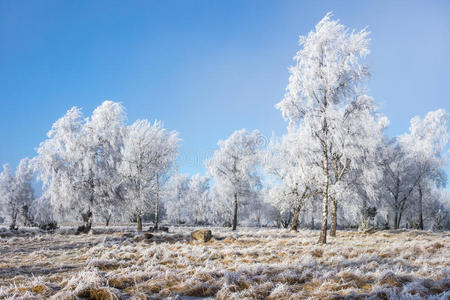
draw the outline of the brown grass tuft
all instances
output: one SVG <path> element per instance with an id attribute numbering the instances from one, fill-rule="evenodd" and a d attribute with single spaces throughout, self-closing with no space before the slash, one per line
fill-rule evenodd
<path id="1" fill-rule="evenodd" d="M 221 288 L 217 285 L 212 285 L 208 286 L 202 285 L 197 285 L 199 286 L 189 287 L 182 287 L 182 290 L 177 290 L 183 294 L 183 295 L 193 297 L 211 297 L 215 295 L 220 289 Z"/>
<path id="2" fill-rule="evenodd" d="M 40 284 L 33 286 L 31 289 L 32 292 L 36 294 L 48 295 L 53 291 L 50 288 L 44 285 Z"/>
<path id="3" fill-rule="evenodd" d="M 120 295 L 113 293 L 108 289 L 106 288 L 89 288 L 80 292 L 77 296 L 82 298 L 86 298 L 92 300 L 106 300 L 119 299 L 123 299 Z"/>
<path id="4" fill-rule="evenodd" d="M 128 277 L 119 277 L 117 278 L 113 278 L 108 280 L 108 285 L 115 288 L 120 289 L 124 289 L 130 286 L 134 285 L 134 283 L 135 283 L 133 279 Z"/>
<path id="5" fill-rule="evenodd" d="M 314 257 L 322 257 L 323 255 L 323 250 L 319 248 L 315 248 L 315 249 L 311 251 L 311 255 Z"/>
<path id="6" fill-rule="evenodd" d="M 405 276 L 398 276 L 391 272 L 388 272 L 379 280 L 379 284 L 382 285 L 386 285 L 398 287 L 402 287 L 405 284 L 411 281 L 410 278 L 409 278 Z"/>
<path id="7" fill-rule="evenodd" d="M 439 242 L 436 242 L 434 243 L 428 247 L 427 246 L 427 250 L 430 254 L 434 254 L 435 253 L 444 246 L 443 244 Z"/>

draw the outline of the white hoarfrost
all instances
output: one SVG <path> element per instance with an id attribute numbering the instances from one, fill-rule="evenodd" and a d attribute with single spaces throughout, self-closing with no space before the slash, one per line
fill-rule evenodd
<path id="1" fill-rule="evenodd" d="M 215 184 L 214 186 L 216 195 L 221 199 L 222 203 L 214 208 L 220 209 L 222 204 L 229 208 L 232 207 L 232 220 L 229 220 L 233 230 L 236 230 L 238 219 L 238 208 L 239 204 L 244 198 L 250 201 L 256 197 L 255 195 L 258 191 L 260 180 L 256 169 L 257 157 L 257 152 L 261 139 L 261 135 L 258 131 L 248 132 L 244 129 L 234 132 L 227 140 L 218 142 L 219 149 L 215 151 L 213 157 L 205 161 L 208 174 L 214 179 Z"/>
<path id="2" fill-rule="evenodd" d="M 155 226 L 157 229 L 161 189 L 161 183 L 163 175 L 168 172 L 174 161 L 178 153 L 178 145 L 179 139 L 176 132 L 168 132 L 159 121 L 151 124 L 146 120 L 138 120 L 128 128 L 126 137 L 122 151 L 123 158 L 120 171 L 122 176 L 126 182 L 127 187 L 126 194 L 128 204 L 126 212 L 136 215 L 138 224 L 138 231 L 142 231 L 142 215 L 150 206 L 151 195 L 153 195 L 155 215 L 154 218 Z"/>
<path id="3" fill-rule="evenodd" d="M 0 213 L 5 216 L 10 225 L 10 228 L 16 228 L 19 220 L 22 220 L 24 225 L 31 225 L 33 221 L 32 213 L 31 209 L 34 201 L 34 190 L 32 186 L 33 174 L 30 159 L 26 158 L 21 160 L 15 173 L 12 172 L 8 164 L 3 165 L 3 169 L 0 173 Z"/>
<path id="4" fill-rule="evenodd" d="M 365 94 L 365 84 L 369 75 L 367 66 L 360 62 L 369 52 L 369 38 L 366 29 L 359 32 L 350 31 L 337 20 L 332 20 L 329 12 L 307 36 L 300 37 L 301 50 L 294 56 L 295 65 L 291 67 L 289 81 L 284 98 L 275 106 L 281 111 L 284 118 L 289 121 L 289 128 L 302 127 L 309 133 L 308 149 L 316 154 L 315 160 L 311 165 L 311 175 L 315 175 L 322 197 L 322 217 L 320 243 L 326 243 L 328 216 L 328 203 L 331 199 L 331 235 L 335 235 L 337 223 L 337 210 L 343 191 L 349 186 L 346 179 L 353 170 L 364 166 L 359 162 L 365 159 L 368 153 L 373 153 L 382 138 L 382 131 L 387 122 L 385 118 L 375 114 L 374 100 Z"/>
<path id="5" fill-rule="evenodd" d="M 393 299 L 445 299 L 449 297 L 450 269 L 450 238 L 447 233 L 437 233 L 418 231 L 382 231 L 372 234 L 348 231 L 340 233 L 340 238 L 330 238 L 326 247 L 316 243 L 319 233 L 315 231 L 303 230 L 297 232 L 275 229 L 238 228 L 234 233 L 225 228 L 212 228 L 214 238 L 207 243 L 190 240 L 190 232 L 196 228 L 170 227 L 170 233 L 156 233 L 151 240 L 144 240 L 130 233 L 134 226 L 96 228 L 107 233 L 95 233 L 91 235 L 67 236 L 62 229 L 51 235 L 41 235 L 28 231 L 20 231 L 20 236 L 1 238 L 0 299 L 30 298 L 35 299 L 76 299 L 80 298 L 101 299 L 153 298 L 158 299 L 188 299 L 192 297 L 209 297 L 219 299 L 326 299 L 330 298 Z M 21 252 L 13 251 L 20 246 Z M 6 233 L 0 229 L 1 236 Z"/>

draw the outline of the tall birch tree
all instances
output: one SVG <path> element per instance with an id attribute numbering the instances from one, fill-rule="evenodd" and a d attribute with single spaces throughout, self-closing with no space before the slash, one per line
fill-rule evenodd
<path id="1" fill-rule="evenodd" d="M 366 145 L 360 143 L 359 139 L 355 139 L 360 133 L 362 122 L 358 122 L 362 115 L 369 116 L 375 121 L 374 111 L 375 107 L 371 98 L 364 94 L 365 83 L 369 76 L 368 68 L 359 61 L 369 53 L 368 45 L 369 43 L 368 32 L 364 30 L 358 32 L 350 31 L 337 20 L 331 20 L 331 13 L 328 13 L 307 36 L 301 36 L 299 42 L 302 49 L 294 56 L 295 65 L 291 67 L 289 81 L 284 98 L 276 106 L 281 111 L 284 118 L 289 121 L 289 127 L 306 127 L 310 133 L 310 137 L 320 155 L 320 172 L 313 172 L 320 183 L 320 189 L 322 197 L 322 221 L 319 242 L 326 243 L 327 237 L 328 213 L 328 204 L 330 197 L 332 201 L 332 229 L 335 229 L 337 206 L 337 199 L 333 191 L 352 166 L 354 156 L 366 150 Z M 363 138 L 361 142 L 365 143 Z"/>

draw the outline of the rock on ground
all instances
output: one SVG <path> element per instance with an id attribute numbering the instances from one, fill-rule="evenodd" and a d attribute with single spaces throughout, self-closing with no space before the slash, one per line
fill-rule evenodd
<path id="1" fill-rule="evenodd" d="M 208 242 L 212 237 L 212 235 L 211 230 L 207 229 L 202 229 L 194 231 L 190 234 L 193 239 L 205 242 Z"/>

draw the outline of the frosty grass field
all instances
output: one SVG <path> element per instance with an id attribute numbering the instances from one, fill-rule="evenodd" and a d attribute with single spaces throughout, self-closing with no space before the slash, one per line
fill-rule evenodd
<path id="1" fill-rule="evenodd" d="M 200 299 L 204 298 L 233 299 L 419 299 L 427 297 L 431 299 L 448 299 L 450 295 L 450 232 L 435 233 L 422 231 L 379 231 L 371 234 L 352 231 L 338 231 L 338 238 L 330 238 L 329 243 L 325 245 L 316 244 L 319 231 L 302 230 L 296 233 L 278 229 L 241 228 L 233 233 L 225 228 L 211 228 L 214 238 L 207 243 L 191 240 L 190 233 L 194 228 L 170 227 L 170 233 L 157 233 L 150 240 L 136 234 L 132 226 L 96 227 L 90 235 L 73 235 L 73 228 L 63 227 L 54 234 L 45 234 L 28 228 L 12 234 L 5 228 L 0 228 L 0 299 Z"/>

